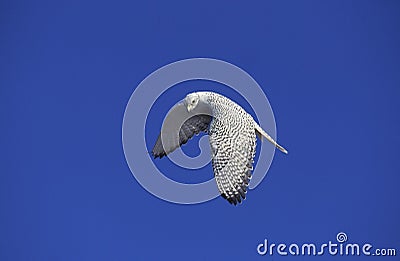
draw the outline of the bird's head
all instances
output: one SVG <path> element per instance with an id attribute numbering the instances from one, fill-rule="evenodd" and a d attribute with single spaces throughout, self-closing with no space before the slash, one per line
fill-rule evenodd
<path id="1" fill-rule="evenodd" d="M 185 102 L 188 112 L 192 111 L 198 104 L 200 99 L 199 94 L 195 93 L 191 93 L 187 95 L 185 99 Z"/>

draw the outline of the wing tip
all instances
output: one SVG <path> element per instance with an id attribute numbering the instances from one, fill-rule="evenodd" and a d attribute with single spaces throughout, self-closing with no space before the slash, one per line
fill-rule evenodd
<path id="1" fill-rule="evenodd" d="M 246 198 L 246 196 L 238 193 L 238 194 L 228 196 L 224 193 L 223 193 L 220 195 L 230 203 L 230 204 L 235 206 L 240 205 L 243 203 Z"/>
<path id="2" fill-rule="evenodd" d="M 152 155 L 154 159 L 159 158 L 160 158 L 160 159 L 166 155 L 164 152 L 159 153 L 154 151 L 152 151 L 151 154 Z"/>

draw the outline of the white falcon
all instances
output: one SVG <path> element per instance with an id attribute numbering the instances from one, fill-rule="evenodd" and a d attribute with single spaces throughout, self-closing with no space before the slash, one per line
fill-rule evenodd
<path id="1" fill-rule="evenodd" d="M 187 142 L 193 135 L 203 131 L 209 134 L 209 139 L 212 155 L 212 165 L 217 186 L 221 196 L 228 200 L 232 204 L 240 203 L 245 197 L 248 184 L 251 177 L 256 149 L 256 136 L 262 140 L 263 137 L 276 146 L 278 149 L 287 154 L 288 152 L 267 134 L 243 108 L 228 98 L 213 92 L 197 92 L 189 94 L 169 111 L 164 121 L 160 134 L 152 151 L 153 156 L 161 158 Z"/>

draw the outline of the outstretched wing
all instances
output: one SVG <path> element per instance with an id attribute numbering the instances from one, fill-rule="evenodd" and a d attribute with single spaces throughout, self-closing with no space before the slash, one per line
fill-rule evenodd
<path id="1" fill-rule="evenodd" d="M 244 119 L 237 119 L 229 121 L 220 120 L 214 118 L 210 131 L 210 142 L 212 154 L 212 164 L 216 182 L 221 195 L 231 203 L 235 205 L 245 199 L 247 189 L 251 176 L 256 146 L 256 136 L 254 126 L 250 124 Z"/>
<path id="2" fill-rule="evenodd" d="M 203 131 L 206 131 L 208 128 L 212 117 L 208 115 L 204 114 L 199 114 L 199 112 L 188 112 L 184 103 L 180 102 L 173 107 L 168 113 L 164 121 L 161 131 L 155 144 L 153 148 L 152 153 L 155 158 L 159 157 L 161 158 L 166 155 L 170 153 L 180 146 L 185 143 L 196 134 Z"/>

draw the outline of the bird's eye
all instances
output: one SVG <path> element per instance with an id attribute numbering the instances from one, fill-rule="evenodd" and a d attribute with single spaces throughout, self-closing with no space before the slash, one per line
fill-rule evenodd
<path id="1" fill-rule="evenodd" d="M 195 100 L 192 100 L 191 103 L 194 104 L 195 102 Z"/>

